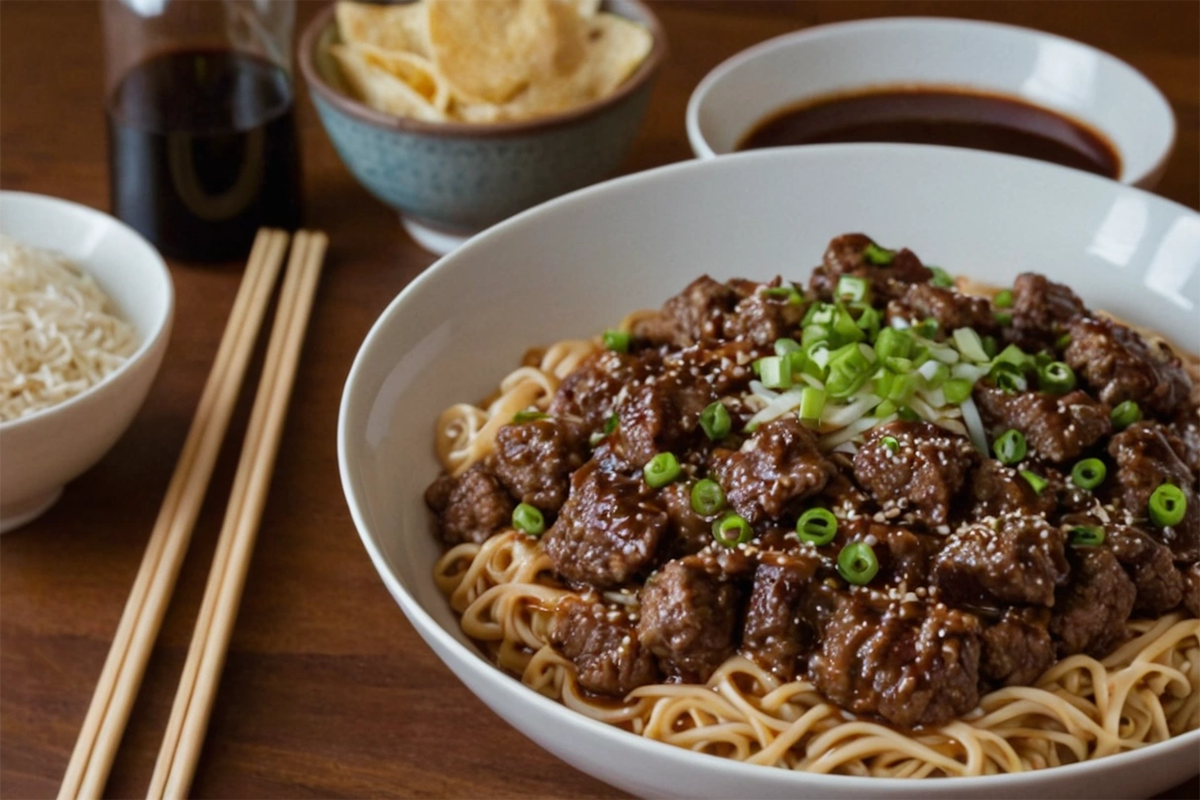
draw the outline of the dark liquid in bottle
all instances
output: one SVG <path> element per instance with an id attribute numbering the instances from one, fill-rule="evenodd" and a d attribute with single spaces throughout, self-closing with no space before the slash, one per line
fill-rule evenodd
<path id="1" fill-rule="evenodd" d="M 176 51 L 153 57 L 129 70 L 111 96 L 107 108 L 112 212 L 149 238 L 166 255 L 187 260 L 216 261 L 245 258 L 259 226 L 295 227 L 300 221 L 300 165 L 295 131 L 291 83 L 283 69 L 261 58 L 228 50 Z"/>

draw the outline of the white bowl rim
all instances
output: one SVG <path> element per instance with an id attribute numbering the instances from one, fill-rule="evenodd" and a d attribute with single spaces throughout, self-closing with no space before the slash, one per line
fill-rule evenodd
<path id="1" fill-rule="evenodd" d="M 99 217 L 131 235 L 146 248 L 153 257 L 151 261 L 163 282 L 166 294 L 161 313 L 157 317 L 149 334 L 141 339 L 137 348 L 121 365 L 85 390 L 62 401 L 27 415 L 0 423 L 0 432 L 6 432 L 67 412 L 110 384 L 120 379 L 150 352 L 170 329 L 174 313 L 175 297 L 173 281 L 169 268 L 159 251 L 139 232 L 126 223 L 109 214 L 81 203 L 48 195 L 24 191 L 0 190 L 0 203 L 7 200 L 46 206 L 53 213 L 70 213 L 88 217 Z M 81 265 L 86 273 L 86 265 Z"/>
<path id="2" fill-rule="evenodd" d="M 705 75 L 691 93 L 685 112 L 685 129 L 694 154 L 703 159 L 729 155 L 715 152 L 704 137 L 700 128 L 700 109 L 712 88 L 734 70 L 766 53 L 799 43 L 871 29 L 936 28 L 982 31 L 1001 31 L 1008 35 L 1016 35 L 1056 42 L 1089 52 L 1127 73 L 1146 90 L 1160 108 L 1169 124 L 1155 158 L 1137 173 L 1121 174 L 1117 182 L 1133 185 L 1164 169 L 1177 140 L 1178 122 L 1170 103 L 1160 89 L 1139 70 L 1113 54 L 1089 44 L 1064 36 L 1032 28 L 1000 22 L 936 16 L 905 16 L 851 20 L 818 24 L 770 38 L 737 52 L 716 66 Z M 1128 171 L 1122 162 L 1122 173 Z M 1107 138 L 1109 133 L 1101 131 Z"/>
<path id="3" fill-rule="evenodd" d="M 840 790 L 869 786 L 874 797 L 897 791 L 907 793 L 924 784 L 907 778 L 867 777 L 809 772 L 750 764 L 701 753 L 632 734 L 616 726 L 590 718 L 524 685 L 520 680 L 502 671 L 443 628 L 399 581 L 374 540 L 351 475 L 348 408 L 356 404 L 356 377 L 364 370 L 368 352 L 376 347 L 386 321 L 446 264 L 455 262 L 462 253 L 484 246 L 494 232 L 517 227 L 549 208 L 586 202 L 592 194 L 614 191 L 678 171 L 732 169 L 738 161 L 779 158 L 784 151 L 788 158 L 820 158 L 830 152 L 880 150 L 903 157 L 905 151 L 939 153 L 955 159 L 994 161 L 1000 167 L 1009 160 L 1028 163 L 1027 169 L 1069 172 L 1076 181 L 1094 181 L 1119 194 L 1133 193 L 1200 218 L 1195 210 L 1140 188 L 1048 162 L 978 150 L 930 145 L 879 143 L 839 143 L 744 151 L 706 160 L 690 159 L 615 178 L 559 196 L 504 220 L 472 238 L 422 272 L 386 306 L 367 333 L 348 372 L 340 402 L 337 426 L 337 452 L 340 480 L 356 530 L 381 580 L 418 633 L 457 677 L 460 669 L 469 673 L 472 679 L 506 692 L 517 693 L 566 728 L 577 726 L 617 747 L 647 748 L 650 755 L 699 771 L 721 769 L 753 781 L 764 781 L 784 787 Z M 1046 781 L 1048 774 L 1065 779 L 1099 769 L 1118 769 L 1164 751 L 1200 747 L 1200 728 L 1154 744 L 1098 759 L 1018 773 L 932 779 L 951 796 L 955 789 L 974 792 L 1011 791 Z M 454 666 L 442 659 L 439 650 L 450 650 L 458 656 Z"/>

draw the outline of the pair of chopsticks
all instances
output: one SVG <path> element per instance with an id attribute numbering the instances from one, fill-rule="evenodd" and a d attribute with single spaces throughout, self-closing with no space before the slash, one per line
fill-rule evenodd
<path id="1" fill-rule="evenodd" d="M 259 232 L 212 367 L 63 780 L 58 798 L 99 798 L 107 779 L 194 528 L 289 242 L 287 232 L 264 229 Z M 292 240 L 290 258 L 243 447 L 196 627 L 150 787 L 148 798 L 183 797 L 192 781 L 232 631 L 268 489 L 305 332 L 327 245 L 327 237 L 321 232 L 298 231 Z"/>

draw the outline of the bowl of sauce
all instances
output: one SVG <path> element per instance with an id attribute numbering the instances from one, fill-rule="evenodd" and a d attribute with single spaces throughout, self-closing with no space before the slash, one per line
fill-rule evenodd
<path id="1" fill-rule="evenodd" d="M 693 152 L 702 159 L 745 150 L 838 142 L 887 142 L 966 147 L 1047 161 L 1149 189 L 1159 180 L 1175 142 L 1176 122 L 1168 102 L 1149 80 L 1123 61 L 1088 45 L 1042 32 L 1002 24 L 938 18 L 886 18 L 818 26 L 765 41 L 730 58 L 710 72 L 692 93 L 685 122 Z"/>

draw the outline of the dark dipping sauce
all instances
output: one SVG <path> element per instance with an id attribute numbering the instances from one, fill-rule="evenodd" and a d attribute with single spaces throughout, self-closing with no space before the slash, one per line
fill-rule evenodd
<path id="1" fill-rule="evenodd" d="M 873 142 L 930 144 L 971 148 L 1028 157 L 1071 167 L 1115 179 L 1120 173 L 1120 157 L 1111 142 L 1081 123 L 1044 108 L 1011 97 L 953 89 L 914 87 L 886 87 L 851 93 L 832 95 L 780 110 L 755 126 L 734 149 L 741 150 L 818 143 Z"/>

